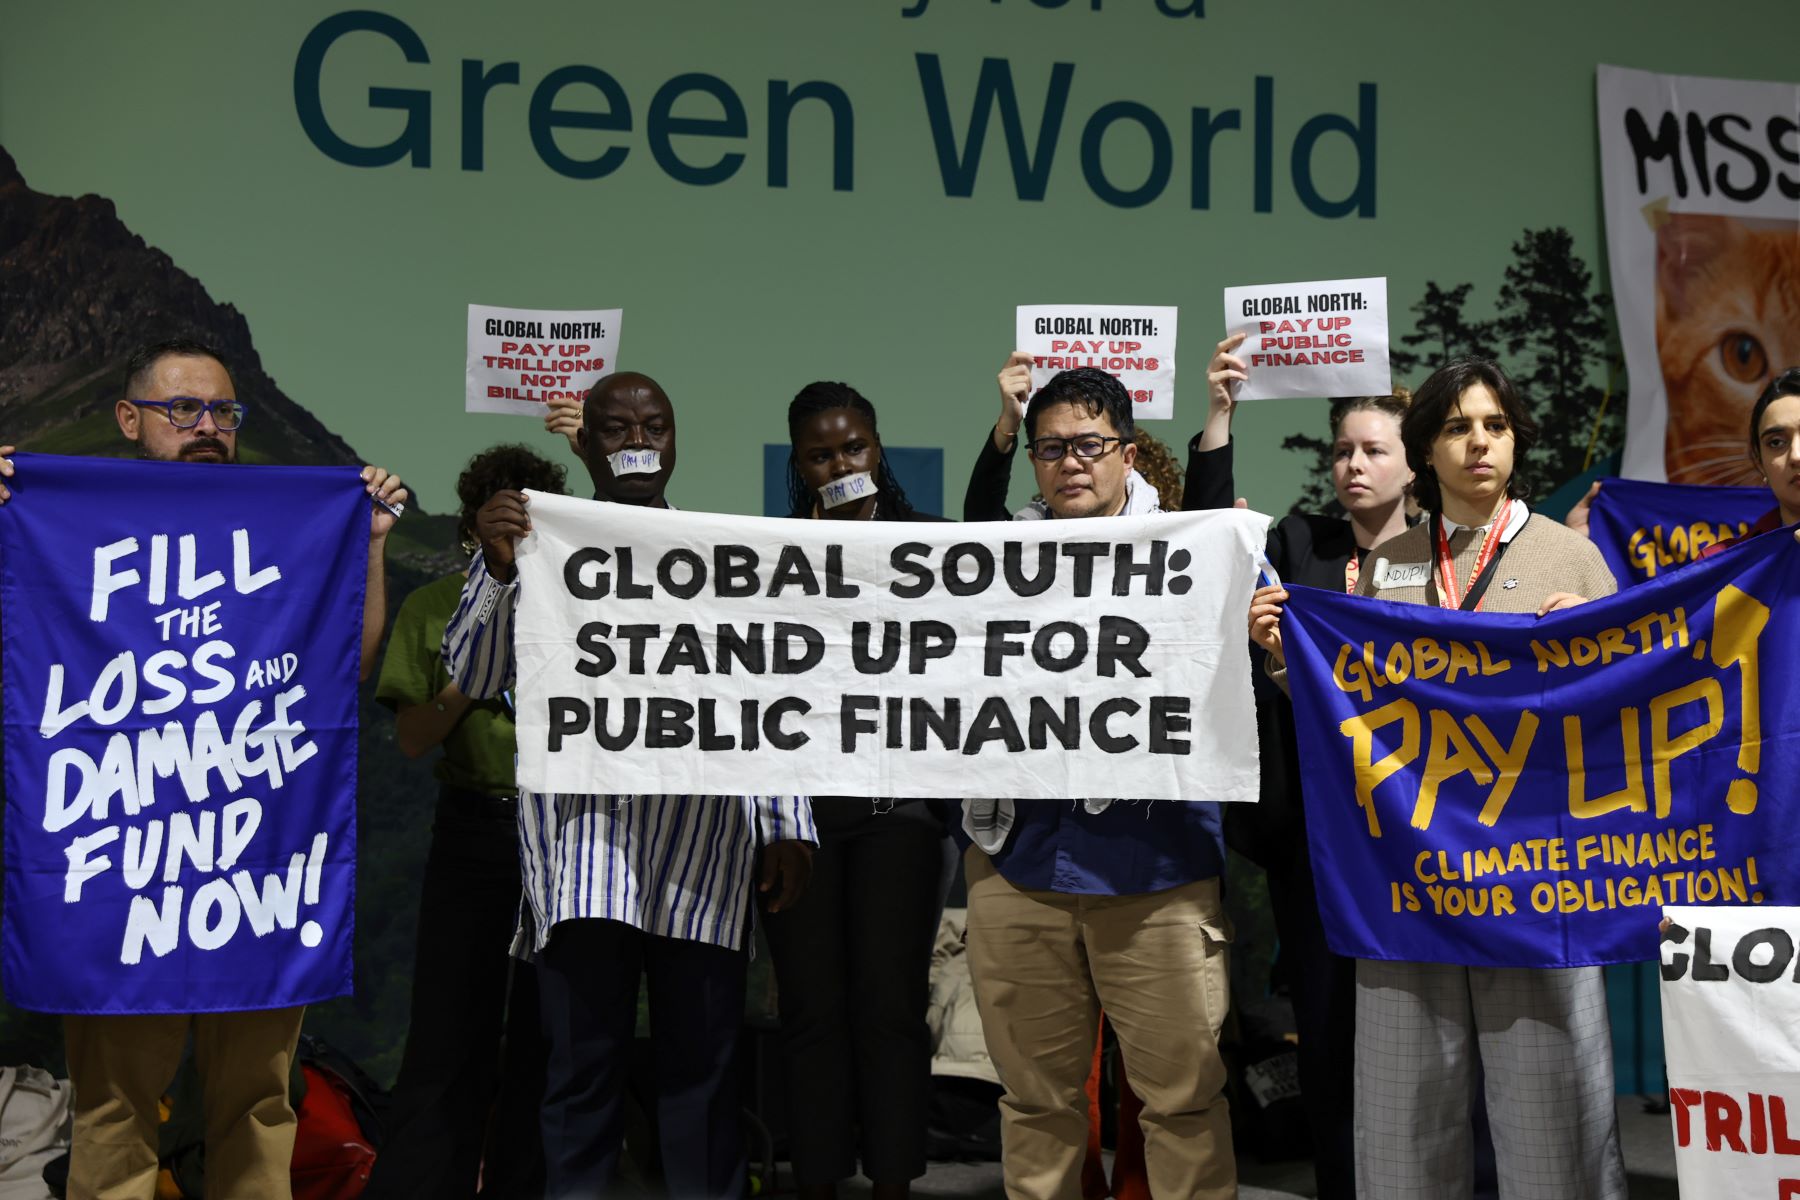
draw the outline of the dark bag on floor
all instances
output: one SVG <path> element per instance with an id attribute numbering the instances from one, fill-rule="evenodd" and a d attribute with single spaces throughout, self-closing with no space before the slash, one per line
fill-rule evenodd
<path id="1" fill-rule="evenodd" d="M 980 1079 L 935 1075 L 931 1082 L 932 1091 L 928 1119 L 928 1157 L 934 1161 L 1001 1161 L 999 1105 L 1002 1089 L 996 1084 Z"/>

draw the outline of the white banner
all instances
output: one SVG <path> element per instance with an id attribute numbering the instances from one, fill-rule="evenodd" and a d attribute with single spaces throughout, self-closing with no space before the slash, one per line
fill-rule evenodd
<path id="1" fill-rule="evenodd" d="M 508 308 L 469 304 L 467 312 L 465 411 L 544 417 L 550 399 L 584 396 L 597 380 L 616 371 L 622 309 L 562 311 Z"/>
<path id="2" fill-rule="evenodd" d="M 1679 1188 L 1683 1200 L 1800 1200 L 1800 984 L 1796 984 L 1796 945 L 1800 943 L 1800 907 L 1695 907 L 1664 908 L 1669 922 L 1661 948 L 1664 1037 Z"/>
<path id="3" fill-rule="evenodd" d="M 1268 518 L 1243 511 L 1015 523 L 931 524 L 787 520 L 656 510 L 531 493 L 532 532 L 518 544 L 520 596 L 516 612 L 518 777 L 521 787 L 548 792 L 849 795 L 883 797 L 1093 798 L 1254 801 L 1260 770 L 1244 621 Z"/>
<path id="4" fill-rule="evenodd" d="M 1178 310 L 1174 306 L 1040 305 L 1017 307 L 1014 348 L 1033 354 L 1032 387 L 1034 392 L 1060 371 L 1081 367 L 1098 368 L 1116 376 L 1132 395 L 1135 420 L 1166 420 L 1174 417 L 1175 360 Z"/>
<path id="5" fill-rule="evenodd" d="M 1760 481 L 1748 458 L 1750 408 L 1774 374 L 1800 361 L 1800 85 L 1656 74 L 1601 65 L 1597 82 L 1602 181 L 1612 294 L 1630 387 L 1622 475 L 1657 482 L 1757 485 Z"/>
<path id="6" fill-rule="evenodd" d="M 1234 397 L 1240 401 L 1304 397 L 1378 396 L 1392 393 L 1386 278 L 1371 278 L 1230 287 L 1223 290 L 1227 334 L 1245 333 L 1246 338 L 1235 354 L 1247 363 L 1247 379 L 1238 385 Z"/>

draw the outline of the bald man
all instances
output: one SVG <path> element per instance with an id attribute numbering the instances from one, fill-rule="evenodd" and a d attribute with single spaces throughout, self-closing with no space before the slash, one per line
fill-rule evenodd
<path id="1" fill-rule="evenodd" d="M 641 980 L 648 980 L 656 1094 L 653 1108 L 669 1195 L 741 1198 L 746 1185 L 734 1058 L 744 1010 L 750 904 L 755 888 L 772 912 L 793 904 L 805 882 L 816 837 L 808 800 L 800 797 L 606 795 L 604 779 L 595 779 L 594 795 L 519 795 L 519 820 L 526 902 L 514 952 L 538 962 L 541 1014 L 549 1055 L 542 1119 L 548 1195 L 553 1200 L 605 1194 L 617 1180 L 623 1133 L 623 1100 Z M 512 621 L 518 590 L 513 544 L 531 528 L 525 494 L 502 490 L 477 511 L 475 528 L 482 547 L 473 559 L 458 611 L 445 630 L 444 658 L 458 687 L 476 699 L 506 693 L 514 681 Z M 588 394 L 575 444 L 593 479 L 596 501 L 669 508 L 664 492 L 676 461 L 675 412 L 664 390 L 647 376 L 627 372 L 603 378 Z"/>

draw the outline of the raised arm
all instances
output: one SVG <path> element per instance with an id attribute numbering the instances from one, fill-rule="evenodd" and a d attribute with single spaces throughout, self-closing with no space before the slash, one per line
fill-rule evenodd
<path id="1" fill-rule="evenodd" d="M 1013 351 L 997 378 L 1001 401 L 1000 415 L 982 446 L 965 493 L 963 516 L 964 521 L 1007 520 L 1010 516 L 1007 501 L 1013 459 L 1030 389 L 1031 355 L 1022 351 Z"/>
<path id="2" fill-rule="evenodd" d="M 360 679 L 367 680 L 374 671 L 386 622 L 385 540 L 399 517 L 396 510 L 403 510 L 409 494 L 398 477 L 379 467 L 365 466 L 362 471 L 365 489 L 373 500 L 367 566 L 360 660 Z"/>
<path id="3" fill-rule="evenodd" d="M 444 662 L 453 684 L 463 695 L 475 699 L 493 698 L 512 686 L 515 676 L 512 628 L 518 581 L 501 582 L 488 573 L 481 551 L 474 555 L 456 610 L 446 626 L 441 649 Z"/>
<path id="4" fill-rule="evenodd" d="M 1230 426 L 1235 407 L 1235 385 L 1247 377 L 1245 364 L 1231 353 L 1244 341 L 1244 334 L 1232 334 L 1218 344 L 1208 370 L 1209 415 L 1203 427 L 1189 442 L 1183 501 L 1184 512 L 1229 508 L 1234 504 L 1235 486 Z"/>

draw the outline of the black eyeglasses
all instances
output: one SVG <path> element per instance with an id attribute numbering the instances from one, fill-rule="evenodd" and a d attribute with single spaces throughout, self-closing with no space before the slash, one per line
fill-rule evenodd
<path id="1" fill-rule="evenodd" d="M 173 427 L 184 429 L 195 427 L 208 411 L 212 413 L 215 426 L 221 431 L 234 431 L 242 425 L 246 410 L 244 402 L 234 399 L 203 400 L 191 397 L 179 397 L 169 400 L 132 400 L 133 405 L 161 409 Z"/>
<path id="2" fill-rule="evenodd" d="M 1122 442 L 1121 438 L 1096 435 L 1083 435 L 1072 438 L 1046 437 L 1033 440 L 1029 445 L 1031 457 L 1040 462 L 1055 462 L 1060 460 L 1069 452 L 1082 461 L 1089 461 L 1105 455 L 1112 444 Z"/>

